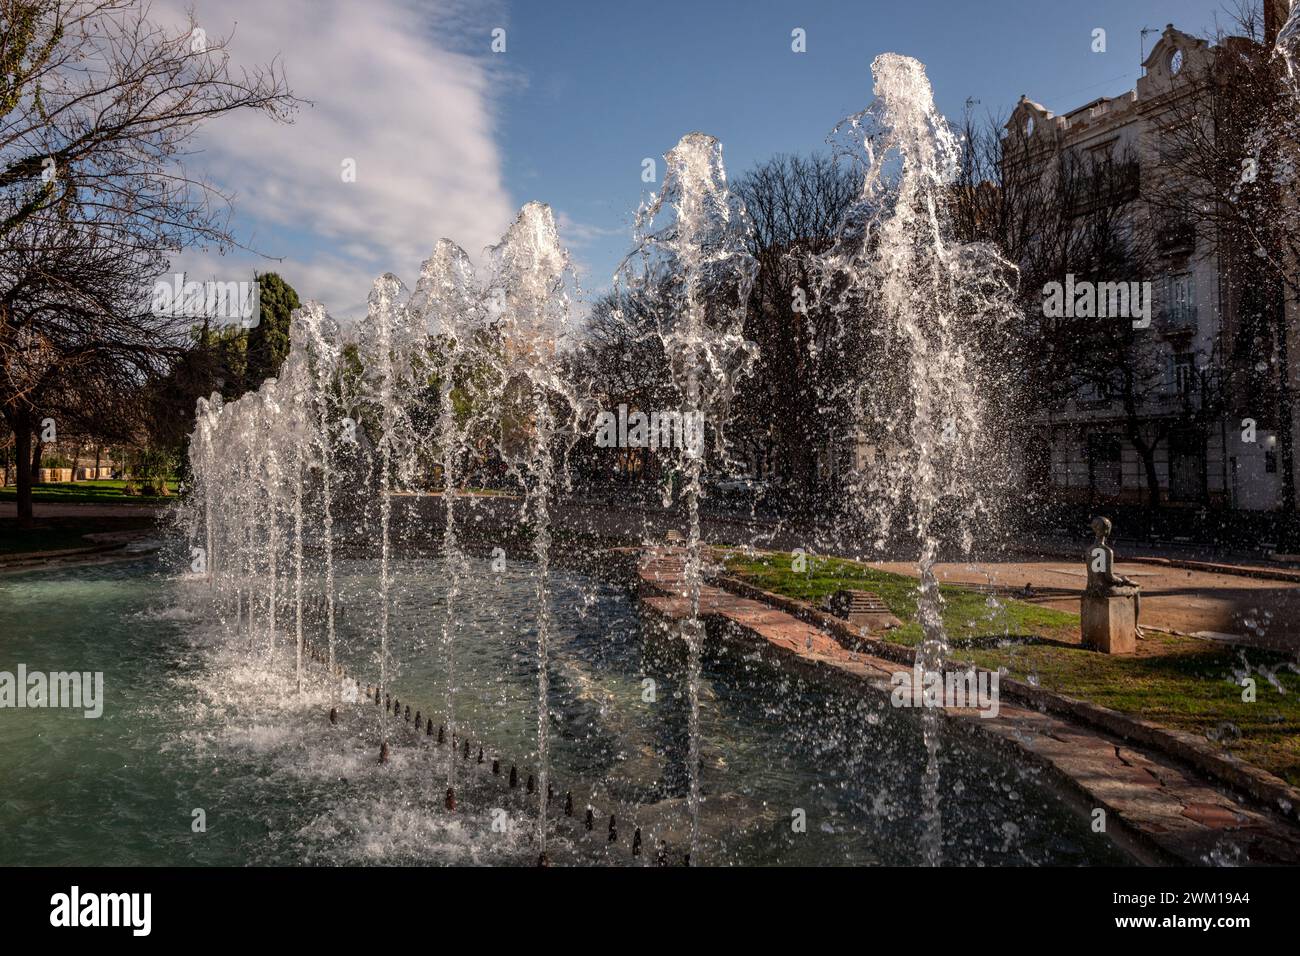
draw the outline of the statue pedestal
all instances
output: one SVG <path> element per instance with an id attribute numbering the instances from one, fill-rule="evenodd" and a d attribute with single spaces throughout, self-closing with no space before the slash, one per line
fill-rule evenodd
<path id="1" fill-rule="evenodd" d="M 1084 645 L 1108 654 L 1131 654 L 1135 652 L 1136 626 L 1135 594 L 1096 595 L 1085 592 L 1081 600 L 1082 638 Z"/>

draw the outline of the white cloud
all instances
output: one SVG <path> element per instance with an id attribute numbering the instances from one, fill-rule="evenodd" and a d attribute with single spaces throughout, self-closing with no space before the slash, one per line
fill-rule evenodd
<path id="1" fill-rule="evenodd" d="M 373 278 L 391 270 L 411 284 L 439 237 L 451 237 L 477 259 L 483 247 L 497 240 L 515 212 L 501 180 L 501 163 L 493 128 L 494 90 L 502 79 L 487 51 L 493 15 L 445 0 L 416 7 L 396 0 L 222 0 L 198 5 L 195 16 L 210 38 L 234 30 L 231 49 L 237 63 L 252 65 L 280 57 L 294 94 L 307 101 L 288 126 L 255 114 L 222 116 L 204 129 L 197 163 L 219 187 L 234 192 L 236 237 L 263 253 L 286 258 L 279 263 L 238 251 L 223 257 L 190 249 L 174 263 L 200 276 L 245 274 L 254 269 L 279 272 L 306 298 L 318 298 L 337 315 L 353 315 L 362 309 Z M 356 182 L 342 182 L 343 160 L 356 160 Z M 182 7 L 172 4 L 164 15 L 182 17 Z"/>
<path id="2" fill-rule="evenodd" d="M 622 226 L 604 227 L 576 220 L 564 211 L 558 211 L 556 217 L 557 230 L 566 242 L 575 246 L 582 246 L 616 237 L 624 238 L 630 235 L 630 229 Z"/>

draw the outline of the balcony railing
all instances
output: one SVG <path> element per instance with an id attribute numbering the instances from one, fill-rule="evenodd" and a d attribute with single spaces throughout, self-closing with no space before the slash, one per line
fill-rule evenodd
<path id="1" fill-rule="evenodd" d="M 1167 331 L 1194 331 L 1198 325 L 1198 309 L 1196 305 L 1183 303 L 1166 305 L 1162 308 L 1160 316 L 1162 324 Z"/>

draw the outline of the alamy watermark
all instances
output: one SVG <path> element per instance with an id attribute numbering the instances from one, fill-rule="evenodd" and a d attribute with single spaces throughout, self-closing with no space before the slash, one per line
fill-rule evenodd
<path id="1" fill-rule="evenodd" d="M 910 671 L 897 671 L 891 675 L 891 702 L 894 707 L 935 707 L 978 710 L 980 718 L 995 718 L 999 712 L 999 672 L 970 668 L 964 671 L 954 670 L 941 673 L 934 670 L 924 670 L 919 664 Z"/>
<path id="2" fill-rule="evenodd" d="M 78 885 L 73 885 L 68 893 L 56 893 L 51 898 L 50 926 L 61 928 L 94 927 L 127 927 L 136 937 L 148 936 L 151 931 L 151 893 L 82 893 Z"/>
<path id="3" fill-rule="evenodd" d="M 1134 329 L 1145 329 L 1150 326 L 1153 308 L 1153 285 L 1150 281 L 1138 282 L 1108 282 L 1076 281 L 1073 274 L 1067 274 L 1065 282 L 1047 282 L 1043 288 L 1043 315 L 1048 318 L 1130 318 Z"/>
<path id="4" fill-rule="evenodd" d="M 25 664 L 19 664 L 16 672 L 0 671 L 0 708 L 62 708 L 83 710 L 84 718 L 98 719 L 103 713 L 103 672 L 29 672 Z"/>
<path id="5" fill-rule="evenodd" d="M 159 316 L 209 320 L 211 326 L 237 326 L 248 329 L 257 326 L 260 320 L 260 287 L 258 281 L 186 281 L 183 273 L 176 273 L 168 280 L 159 278 L 154 284 L 151 295 L 151 312 Z"/>
<path id="6" fill-rule="evenodd" d="M 645 448 L 654 450 L 672 448 L 684 449 L 688 457 L 699 458 L 704 452 L 704 426 L 702 413 L 671 410 L 634 411 L 629 413 L 627 404 L 619 404 L 617 411 L 601 411 L 597 417 L 595 439 L 598 447 Z"/>

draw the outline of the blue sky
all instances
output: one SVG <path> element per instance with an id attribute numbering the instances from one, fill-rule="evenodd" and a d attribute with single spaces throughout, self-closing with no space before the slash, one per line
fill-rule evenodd
<path id="1" fill-rule="evenodd" d="M 731 178 L 774 153 L 818 150 L 836 121 L 870 102 L 870 60 L 886 50 L 911 55 L 926 63 L 940 110 L 956 118 L 971 97 L 978 112 L 1005 116 L 1023 92 L 1058 113 L 1131 88 L 1139 75 L 1144 26 L 1148 52 L 1167 22 L 1199 35 L 1226 18 L 1220 0 L 815 0 L 669 0 L 655 3 L 561 0 L 368 0 L 199 0 L 197 16 L 220 32 L 238 23 L 232 47 L 237 59 L 281 55 L 294 92 L 312 101 L 292 127 L 272 129 L 261 118 L 233 119 L 203 135 L 209 148 L 200 158 L 214 180 L 239 192 L 235 227 L 259 251 L 283 258 L 273 263 L 242 252 L 223 257 L 191 250 L 177 266 L 218 277 L 251 268 L 277 268 L 306 297 L 319 298 L 340 315 L 356 314 L 374 275 L 390 269 L 412 284 L 421 260 L 445 234 L 478 259 L 524 201 L 550 202 L 588 290 L 602 290 L 629 243 L 632 217 L 650 185 L 640 180 L 644 157 L 660 158 L 685 133 L 698 129 L 721 138 Z M 357 182 L 340 183 L 339 163 L 356 158 Z M 806 30 L 807 53 L 791 52 L 791 30 Z M 492 30 L 505 29 L 505 53 L 491 53 Z M 1106 53 L 1091 52 L 1096 28 L 1106 30 Z"/>

